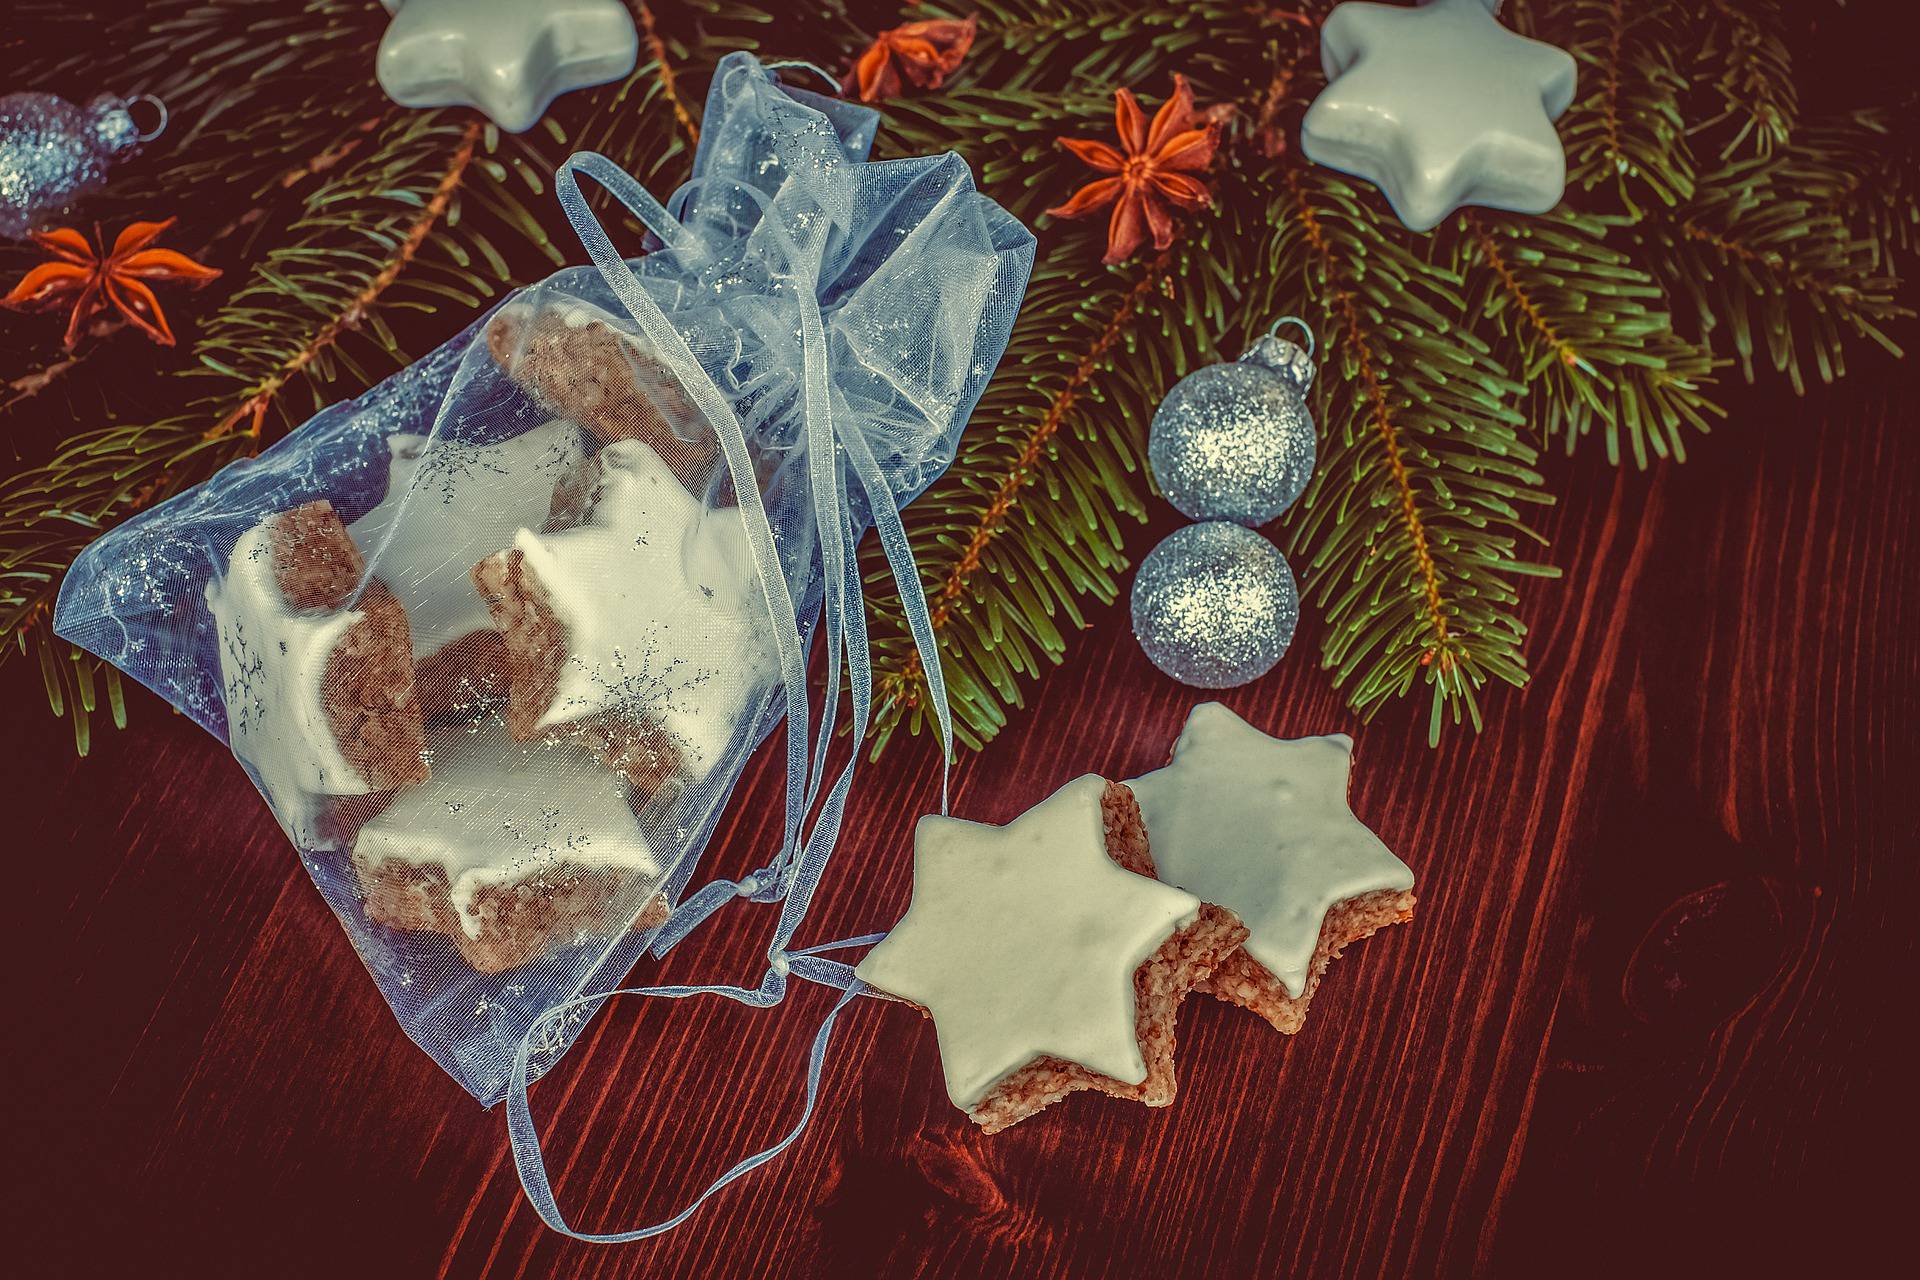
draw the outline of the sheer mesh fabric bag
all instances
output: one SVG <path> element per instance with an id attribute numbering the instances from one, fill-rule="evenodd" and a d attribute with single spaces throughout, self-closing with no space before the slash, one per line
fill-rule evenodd
<path id="1" fill-rule="evenodd" d="M 1032 237 L 974 187 L 957 156 L 868 163 L 874 114 L 786 87 L 748 56 L 732 55 L 717 67 L 692 180 L 663 207 L 600 157 L 578 156 L 561 172 L 562 197 L 594 260 L 513 295 L 439 349 L 352 402 L 331 407 L 267 450 L 113 530 L 86 550 L 63 585 L 55 628 L 148 686 L 233 747 L 409 1034 L 484 1103 L 504 1097 L 530 1027 L 533 1075 L 553 1062 L 594 1006 L 547 1011 L 618 981 L 676 911 L 748 755 L 789 712 L 786 839 L 748 892 L 786 897 L 804 871 L 803 812 L 822 788 L 806 710 L 805 653 L 819 633 L 852 672 L 866 661 L 854 543 L 877 519 L 898 573 L 906 549 L 896 513 L 940 473 L 1006 341 L 1032 259 Z M 615 188 L 658 243 L 641 257 L 621 260 L 573 182 L 577 171 Z M 713 906 L 680 912 L 675 938 Z"/>

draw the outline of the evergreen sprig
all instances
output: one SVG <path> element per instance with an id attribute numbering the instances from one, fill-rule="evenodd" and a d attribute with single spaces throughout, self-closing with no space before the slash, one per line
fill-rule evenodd
<path id="1" fill-rule="evenodd" d="M 1274 316 L 1273 294 L 1259 282 L 1268 233 L 1266 204 L 1227 173 L 1216 213 L 1170 248 L 1116 269 L 1099 268 L 1105 223 L 1049 225 L 1040 210 L 1062 201 L 1083 176 L 1056 145 L 1060 136 L 1102 136 L 1111 130 L 1115 85 L 1138 85 L 1151 99 L 1171 90 L 1171 68 L 1191 74 L 1202 100 L 1229 100 L 1239 81 L 1217 79 L 1219 68 L 1269 59 L 1275 36 L 1297 43 L 1299 33 L 1251 23 L 1236 5 L 1201 2 L 1182 14 L 1117 0 L 1084 0 L 1053 6 L 995 0 L 983 9 L 981 39 L 953 83 L 936 94 L 890 102 L 881 144 L 893 155 L 955 149 L 974 165 L 981 186 L 1018 216 L 1042 224 L 1043 244 L 1012 339 L 948 473 L 910 509 L 907 520 L 930 606 L 959 739 L 970 746 L 985 743 L 1024 700 L 1024 687 L 1064 657 L 1072 632 L 1085 625 L 1082 598 L 1111 603 L 1128 562 L 1126 528 L 1145 520 L 1144 441 L 1151 414 L 1167 387 L 1194 367 L 1233 355 Z M 916 734 L 925 726 L 925 678 L 883 561 L 871 550 L 866 566 L 875 616 L 876 754 L 903 723 Z M 1195 56 L 1196 31 L 1218 35 Z"/>
<path id="2" fill-rule="evenodd" d="M 1481 724 L 1475 692 L 1493 677 L 1519 687 L 1526 677 L 1514 576 L 1558 574 L 1551 566 L 1518 558 L 1521 543 L 1539 540 L 1523 524 L 1522 505 L 1547 503 L 1522 415 L 1513 406 L 1521 390 L 1482 342 L 1458 325 L 1467 305 L 1457 276 L 1417 255 L 1368 211 L 1352 185 L 1323 169 L 1294 169 L 1283 176 L 1288 214 L 1275 249 L 1305 284 L 1305 310 L 1319 316 L 1339 394 L 1319 383 L 1324 452 L 1291 530 L 1293 547 L 1307 559 L 1308 598 L 1323 606 L 1328 630 L 1323 659 L 1363 716 L 1421 682 L 1431 688 L 1430 737 L 1436 741 L 1447 714 Z"/>
<path id="3" fill-rule="evenodd" d="M 1489 329 L 1495 356 L 1525 389 L 1521 407 L 1541 440 L 1559 439 L 1569 453 L 1598 423 L 1610 462 L 1621 460 L 1623 438 L 1635 464 L 1645 468 L 1650 456 L 1684 458 L 1688 431 L 1704 432 L 1721 411 L 1707 395 L 1717 361 L 1708 348 L 1675 335 L 1663 288 L 1625 253 L 1606 244 L 1606 234 L 1619 225 L 1563 209 L 1534 219 L 1472 209 L 1459 215 L 1452 235 L 1435 242 L 1450 247 L 1450 269 L 1463 279 L 1466 315 Z"/>
<path id="4" fill-rule="evenodd" d="M 1734 161 L 1711 173 L 1694 200 L 1670 213 L 1648 219 L 1632 227 L 1642 258 L 1673 298 L 1691 308 L 1690 320 L 1704 341 L 1724 336 L 1748 381 L 1754 379 L 1756 356 L 1789 378 L 1796 392 L 1804 391 L 1803 367 L 1809 358 L 1823 382 L 1842 375 L 1848 340 L 1865 339 L 1898 356 L 1901 350 L 1883 326 L 1907 311 L 1895 300 L 1895 277 L 1886 273 L 1878 242 L 1855 234 L 1843 216 L 1822 198 L 1822 192 L 1845 181 L 1844 172 L 1829 172 L 1826 183 L 1808 183 L 1809 169 L 1823 166 L 1823 159 L 1799 152 Z"/>
<path id="5" fill-rule="evenodd" d="M 1695 166 L 1681 100 L 1690 83 L 1680 69 L 1682 42 L 1677 6 L 1625 0 L 1566 0 L 1552 15 L 1565 30 L 1564 45 L 1578 64 L 1579 96 L 1561 126 L 1569 187 L 1591 192 L 1600 187 L 1611 192 L 1633 217 L 1654 206 L 1673 206 L 1691 197 L 1695 188 Z"/>

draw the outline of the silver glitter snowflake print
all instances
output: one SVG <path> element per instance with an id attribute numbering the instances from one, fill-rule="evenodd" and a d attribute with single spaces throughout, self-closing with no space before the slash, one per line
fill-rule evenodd
<path id="1" fill-rule="evenodd" d="M 103 588 L 114 612 L 165 608 L 191 593 L 189 589 L 203 580 L 206 572 L 202 556 L 166 528 L 148 526 L 129 531 L 128 544 L 113 572 L 104 579 Z"/>
<path id="2" fill-rule="evenodd" d="M 258 727 L 268 710 L 261 692 L 265 677 L 263 661 L 247 640 L 244 623 L 237 620 L 223 635 L 224 696 L 230 733 L 236 735 L 245 734 Z"/>
<path id="3" fill-rule="evenodd" d="M 533 820 L 503 819 L 501 825 L 503 831 L 513 840 L 527 843 L 526 855 L 514 859 L 516 867 L 528 862 L 551 863 L 562 859 L 565 854 L 585 853 L 592 841 L 584 832 L 564 830 L 564 813 L 557 807 L 542 806 Z"/>
<path id="4" fill-rule="evenodd" d="M 507 478 L 511 473 L 499 463 L 496 449 L 461 440 L 442 438 L 427 446 L 410 486 L 414 491 L 431 491 L 439 497 L 443 505 L 453 505 L 465 483 L 486 475 Z"/>
<path id="5" fill-rule="evenodd" d="M 570 660 L 596 688 L 591 695 L 570 697 L 564 705 L 569 710 L 587 714 L 608 711 L 661 729 L 678 749 L 687 745 L 666 727 L 672 715 L 689 713 L 684 697 L 716 676 L 717 672 L 694 667 L 682 658 L 664 658 L 651 631 L 635 649 L 614 646 L 606 663 L 594 664 L 576 655 Z"/>

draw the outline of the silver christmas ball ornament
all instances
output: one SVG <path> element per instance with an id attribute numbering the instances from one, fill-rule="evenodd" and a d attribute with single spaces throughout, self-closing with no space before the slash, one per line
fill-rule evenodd
<path id="1" fill-rule="evenodd" d="M 1150 426 L 1149 461 L 1156 481 L 1173 506 L 1195 520 L 1225 519 L 1256 527 L 1278 517 L 1304 490 L 1315 464 L 1315 427 L 1305 399 L 1314 375 L 1311 333 L 1306 349 L 1269 331 L 1237 361 L 1202 367 L 1176 383 L 1159 406 Z"/>
<path id="2" fill-rule="evenodd" d="M 80 199 L 104 185 L 110 164 L 160 133 L 167 123 L 164 105 L 147 94 L 128 100 L 109 94 L 98 95 L 84 109 L 52 93 L 18 92 L 0 97 L 0 238 L 21 239 L 66 214 Z M 158 114 L 154 127 L 143 131 L 133 118 L 131 107 L 145 102 Z"/>
<path id="3" fill-rule="evenodd" d="M 1283 555 L 1260 534 L 1229 521 L 1209 521 L 1182 528 L 1169 535 L 1143 559 L 1134 582 L 1131 604 L 1133 630 L 1144 652 L 1158 669 L 1181 683 L 1202 688 L 1226 688 L 1245 684 L 1267 673 L 1286 652 L 1298 621 L 1299 603 L 1294 577 Z"/>

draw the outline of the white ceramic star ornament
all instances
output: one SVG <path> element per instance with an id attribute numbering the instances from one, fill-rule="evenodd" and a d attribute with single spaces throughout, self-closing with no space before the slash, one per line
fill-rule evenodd
<path id="1" fill-rule="evenodd" d="M 1565 50 L 1509 32 L 1492 16 L 1499 0 L 1432 0 L 1414 7 L 1355 2 L 1335 7 L 1322 27 L 1321 54 L 1329 85 L 1309 108 L 1302 125 L 1302 150 L 1314 162 L 1375 181 L 1407 228 L 1428 231 L 1461 205 L 1479 205 L 1527 213 L 1544 213 L 1558 204 L 1565 187 L 1565 154 L 1553 123 L 1572 101 L 1576 79 L 1575 61 Z"/>
<path id="2" fill-rule="evenodd" d="M 1404 907 L 1397 898 L 1414 887 L 1414 873 L 1351 813 L 1347 798 L 1353 740 L 1342 734 L 1281 741 L 1259 731 L 1220 704 L 1209 702 L 1194 707 L 1166 767 L 1129 782 L 1141 809 L 1159 877 L 1238 914 L 1250 932 L 1243 948 L 1285 987 L 1287 997 L 1298 1002 L 1309 994 L 1324 920 L 1335 906 L 1379 893 L 1394 897 L 1380 906 L 1396 917 Z"/>
<path id="3" fill-rule="evenodd" d="M 631 15 L 616 0 L 394 0 L 382 0 L 394 16 L 380 44 L 375 68 L 381 88 L 398 103 L 410 107 L 464 105 L 479 108 L 503 130 L 521 133 L 537 122 L 557 95 L 572 89 L 609 82 L 629 74 L 637 61 L 638 37 Z"/>
<path id="4" fill-rule="evenodd" d="M 1123 869 L 1110 860 L 1102 820 L 1103 779 L 1089 774 L 1068 784 L 1003 828 L 938 816 L 922 817 L 916 829 L 913 897 L 908 913 L 856 968 L 862 981 L 923 1006 L 933 1018 L 949 1095 L 962 1109 L 970 1109 L 1011 1073 L 1044 1055 L 1062 1058 L 1124 1083 L 1137 1084 L 1148 1076 L 1136 1028 L 1135 973 L 1170 935 L 1196 918 L 1201 904 L 1190 894 Z"/>

